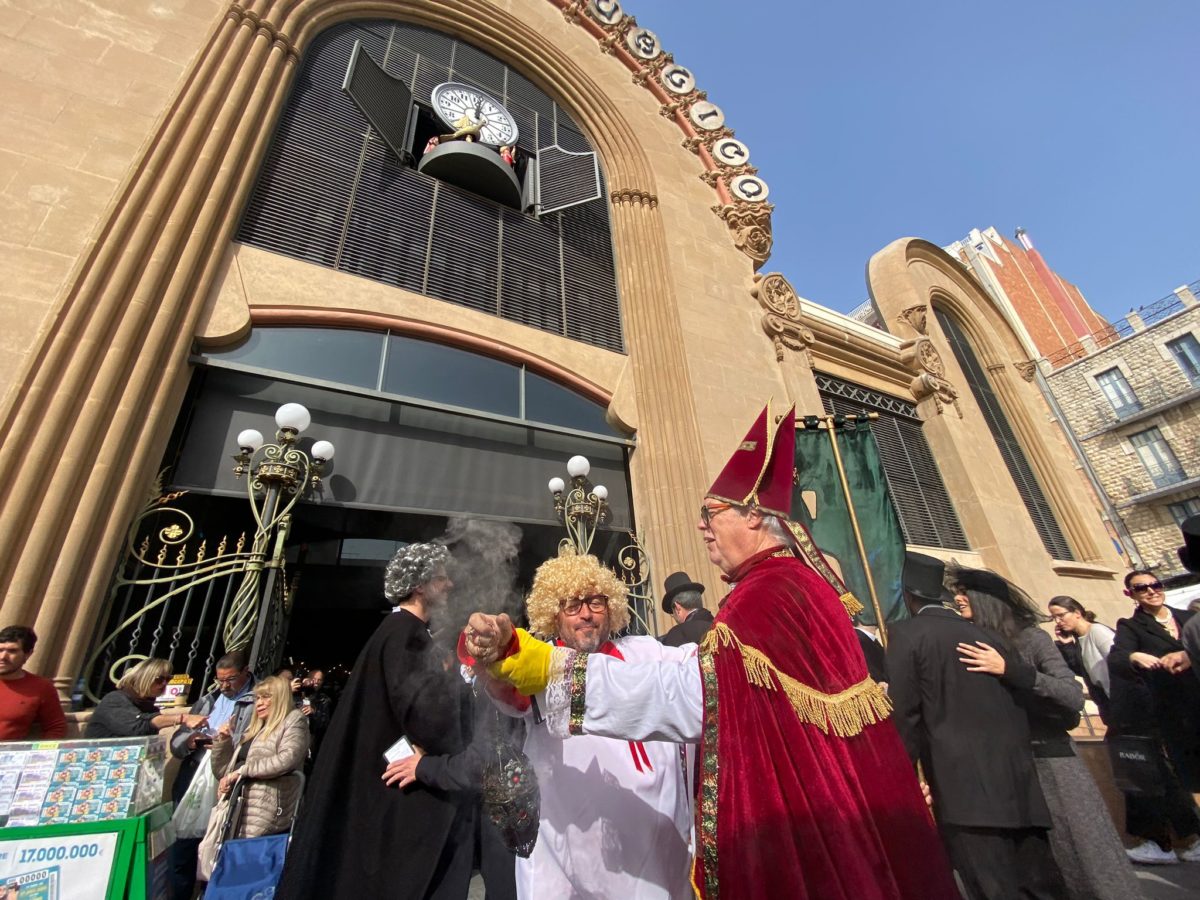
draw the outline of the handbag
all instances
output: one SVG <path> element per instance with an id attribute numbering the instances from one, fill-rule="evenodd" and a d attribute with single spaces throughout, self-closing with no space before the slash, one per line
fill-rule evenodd
<path id="1" fill-rule="evenodd" d="M 172 820 L 177 838 L 192 839 L 203 838 L 206 834 L 212 811 L 216 802 L 217 779 L 213 773 L 210 761 L 210 750 L 205 750 L 199 759 L 197 768 L 187 789 L 173 813 Z"/>
<path id="2" fill-rule="evenodd" d="M 1105 739 L 1114 776 L 1114 782 L 1120 790 L 1137 796 L 1158 797 L 1166 794 L 1166 763 L 1159 741 L 1148 736 L 1130 735 L 1114 735 L 1110 733 Z"/>

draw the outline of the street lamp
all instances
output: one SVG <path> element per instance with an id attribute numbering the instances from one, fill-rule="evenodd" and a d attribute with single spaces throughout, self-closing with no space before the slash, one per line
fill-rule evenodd
<path id="1" fill-rule="evenodd" d="M 570 458 L 567 463 L 567 471 L 571 479 L 569 488 L 561 477 L 553 477 L 548 484 L 548 488 L 553 497 L 555 513 L 566 529 L 568 536 L 560 542 L 560 552 L 567 547 L 572 547 L 578 554 L 587 554 L 590 550 L 597 526 L 607 520 L 610 511 L 607 503 L 608 491 L 604 485 L 592 486 L 588 478 L 591 463 L 581 454 Z"/>
<path id="2" fill-rule="evenodd" d="M 307 454 L 296 445 L 298 436 L 311 425 L 311 414 L 302 404 L 286 402 L 275 413 L 277 429 L 275 443 L 265 443 L 262 433 L 252 428 L 241 431 L 237 437 L 239 452 L 233 456 L 235 478 L 247 475 L 248 497 L 256 525 L 255 536 L 242 582 L 231 606 L 224 628 L 224 644 L 227 651 L 250 647 L 249 663 L 252 667 L 273 655 L 282 639 L 287 610 L 285 602 L 275 603 L 275 595 L 284 591 L 282 579 L 278 578 L 284 567 L 284 545 L 290 530 L 291 510 L 302 497 L 319 487 L 325 468 L 334 455 L 335 447 L 327 440 L 316 441 Z"/>

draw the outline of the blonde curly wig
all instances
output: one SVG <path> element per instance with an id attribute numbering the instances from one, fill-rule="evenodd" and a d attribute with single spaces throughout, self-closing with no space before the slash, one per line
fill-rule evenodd
<path id="1" fill-rule="evenodd" d="M 591 555 L 576 555 L 572 554 L 549 559 L 537 568 L 532 588 L 526 600 L 527 614 L 532 632 L 548 636 L 558 636 L 557 616 L 562 603 L 570 599 L 593 594 L 603 594 L 609 597 L 609 622 L 611 634 L 616 634 L 627 626 L 630 616 L 625 585 L 613 571 L 601 565 L 597 558 Z"/>

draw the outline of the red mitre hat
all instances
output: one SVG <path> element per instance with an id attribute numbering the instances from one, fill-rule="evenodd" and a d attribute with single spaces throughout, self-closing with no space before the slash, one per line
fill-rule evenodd
<path id="1" fill-rule="evenodd" d="M 792 500 L 795 438 L 795 410 L 792 406 L 776 427 L 772 428 L 769 404 L 760 414 L 705 496 L 738 505 L 756 505 L 765 512 L 788 518 L 790 514 Z"/>

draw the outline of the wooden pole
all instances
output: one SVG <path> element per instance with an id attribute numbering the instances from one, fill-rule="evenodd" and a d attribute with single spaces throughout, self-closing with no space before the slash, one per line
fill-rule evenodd
<path id="1" fill-rule="evenodd" d="M 834 456 L 850 518 L 851 523 L 866 578 L 872 606 L 875 612 L 881 644 L 886 648 L 887 644 L 887 636 L 885 623 L 853 503 L 836 436 L 835 416 L 828 415 L 823 418 L 829 433 Z"/>

